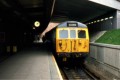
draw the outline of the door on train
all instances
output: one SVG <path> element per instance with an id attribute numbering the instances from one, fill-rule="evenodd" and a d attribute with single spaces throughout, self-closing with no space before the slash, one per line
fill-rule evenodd
<path id="1" fill-rule="evenodd" d="M 56 52 L 60 53 L 64 53 L 72 51 L 70 49 L 70 44 L 69 33 L 69 29 L 67 28 L 58 28 L 56 31 L 56 35 L 57 33 L 56 38 Z"/>
<path id="2" fill-rule="evenodd" d="M 89 41 L 88 30 L 86 29 L 78 29 L 77 34 L 78 34 L 77 39 L 78 45 L 77 43 L 77 48 L 78 50 L 76 51 L 81 52 L 89 52 Z"/>

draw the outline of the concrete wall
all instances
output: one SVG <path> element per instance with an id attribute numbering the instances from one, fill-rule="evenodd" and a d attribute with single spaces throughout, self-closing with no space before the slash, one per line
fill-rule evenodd
<path id="1" fill-rule="evenodd" d="M 94 42 L 102 36 L 106 31 L 99 31 L 93 34 L 90 34 L 90 42 Z"/>
<path id="2" fill-rule="evenodd" d="M 95 61 L 92 61 L 94 65 L 95 63 L 96 60 L 97 62 L 97 66 L 98 66 L 107 71 L 111 73 L 120 78 L 120 46 L 118 45 L 103 44 L 97 43 L 91 43 L 90 46 L 90 57 L 94 59 Z"/>
<path id="3" fill-rule="evenodd" d="M 117 11 L 117 28 L 120 28 L 120 11 Z"/>
<path id="4" fill-rule="evenodd" d="M 120 10 L 120 2 L 116 0 L 88 0 L 99 4 L 100 4 L 113 8 Z"/>
<path id="5" fill-rule="evenodd" d="M 89 21 L 87 22 L 89 23 L 91 23 L 87 25 L 90 31 L 88 32 L 93 33 L 94 32 L 106 30 L 115 29 L 117 28 L 117 11 L 114 11 L 107 13 L 96 18 Z M 103 21 L 100 20 L 104 19 L 103 20 Z M 109 18 L 112 17 L 114 18 Z M 98 21 L 99 19 L 99 23 Z M 106 20 L 106 18 L 107 18 L 107 19 Z M 95 21 L 96 21 L 96 22 L 95 23 Z M 92 22 L 93 22 L 93 23 L 92 24 Z"/>

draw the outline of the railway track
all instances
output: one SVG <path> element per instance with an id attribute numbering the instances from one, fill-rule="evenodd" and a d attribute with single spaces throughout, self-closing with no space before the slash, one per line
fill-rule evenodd
<path id="1" fill-rule="evenodd" d="M 95 75 L 97 74 L 95 74 L 88 70 L 86 66 L 81 62 L 83 60 L 76 58 L 73 58 L 69 59 L 70 60 L 63 62 L 65 61 L 56 60 L 58 61 L 58 65 L 59 67 L 64 80 L 83 80 L 81 79 L 86 80 L 96 80 L 101 79 Z"/>
<path id="2" fill-rule="evenodd" d="M 62 70 L 62 74 L 64 79 L 67 80 L 65 79 L 70 80 L 78 80 L 82 79 L 89 80 L 96 80 L 100 78 L 98 78 L 89 72 L 89 71 L 82 67 L 74 67 L 68 68 L 64 67 L 60 70 Z"/>

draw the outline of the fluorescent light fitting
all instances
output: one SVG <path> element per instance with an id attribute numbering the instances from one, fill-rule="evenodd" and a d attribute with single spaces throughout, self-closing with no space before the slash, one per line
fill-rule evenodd
<path id="1" fill-rule="evenodd" d="M 97 20 L 97 22 L 100 22 L 100 20 Z"/>
<path id="2" fill-rule="evenodd" d="M 96 23 L 96 21 L 93 22 Z"/>
<path id="3" fill-rule="evenodd" d="M 110 16 L 109 19 L 112 19 L 113 17 L 114 16 Z"/>
<path id="4" fill-rule="evenodd" d="M 104 19 L 101 19 L 101 21 L 104 21 Z"/>
<path id="5" fill-rule="evenodd" d="M 108 18 L 105 18 L 105 20 L 108 20 Z"/>

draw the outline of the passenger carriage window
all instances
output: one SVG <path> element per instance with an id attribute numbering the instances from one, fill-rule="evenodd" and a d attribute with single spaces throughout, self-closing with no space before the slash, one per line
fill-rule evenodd
<path id="1" fill-rule="evenodd" d="M 76 31 L 74 30 L 70 30 L 70 38 L 76 38 Z"/>
<path id="2" fill-rule="evenodd" d="M 68 30 L 60 30 L 59 33 L 59 38 L 68 38 Z"/>
<path id="3" fill-rule="evenodd" d="M 86 38 L 86 32 L 83 30 L 78 30 L 78 38 Z"/>

